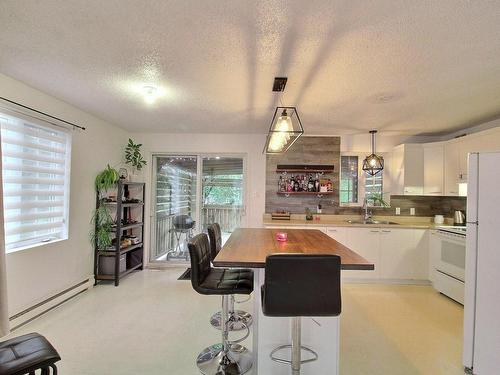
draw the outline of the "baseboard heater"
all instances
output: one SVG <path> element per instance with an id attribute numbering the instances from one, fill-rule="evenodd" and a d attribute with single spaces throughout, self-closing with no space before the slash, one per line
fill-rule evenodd
<path id="1" fill-rule="evenodd" d="M 89 289 L 92 285 L 90 279 L 86 279 L 32 306 L 16 314 L 9 318 L 11 331 L 12 331 L 30 322 L 51 310 L 57 307 Z"/>

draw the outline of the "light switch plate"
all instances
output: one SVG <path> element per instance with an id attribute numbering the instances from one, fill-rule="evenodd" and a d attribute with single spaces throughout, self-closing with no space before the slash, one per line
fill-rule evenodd
<path id="1" fill-rule="evenodd" d="M 413 208 L 410 208 L 410 215 L 414 216 L 415 214 L 415 208 L 411 207 Z"/>
<path id="2" fill-rule="evenodd" d="M 395 213 L 396 215 L 400 215 L 401 214 L 401 210 L 400 207 L 396 207 L 395 209 Z"/>

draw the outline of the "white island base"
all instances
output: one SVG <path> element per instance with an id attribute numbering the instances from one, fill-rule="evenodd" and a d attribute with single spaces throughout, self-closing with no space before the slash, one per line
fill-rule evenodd
<path id="1" fill-rule="evenodd" d="M 254 297 L 253 326 L 253 352 L 254 356 L 253 375 L 289 375 L 292 369 L 289 365 L 272 361 L 269 356 L 272 350 L 281 345 L 291 344 L 291 318 L 267 317 L 263 315 L 261 305 L 261 286 L 263 285 L 265 272 L 263 268 L 254 269 Z M 302 345 L 310 348 L 316 352 L 319 357 L 317 361 L 303 364 L 301 370 L 301 375 L 339 375 L 339 317 L 316 317 L 312 318 L 304 317 L 302 321 Z M 291 350 L 285 349 L 275 354 L 281 358 L 290 359 Z M 310 358 L 311 354 L 302 350 L 302 359 Z"/>

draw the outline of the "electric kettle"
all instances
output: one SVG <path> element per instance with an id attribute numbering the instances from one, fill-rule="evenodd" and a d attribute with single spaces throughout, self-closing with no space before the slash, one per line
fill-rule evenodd
<path id="1" fill-rule="evenodd" d="M 458 210 L 457 209 L 454 213 L 454 226 L 463 226 L 466 224 L 465 215 L 462 211 Z"/>

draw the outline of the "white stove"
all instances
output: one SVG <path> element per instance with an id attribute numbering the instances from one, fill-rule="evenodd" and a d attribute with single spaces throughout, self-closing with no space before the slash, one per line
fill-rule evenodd
<path id="1" fill-rule="evenodd" d="M 466 227 L 462 226 L 441 226 L 437 228 L 437 237 L 440 239 L 437 251 L 439 255 L 439 259 L 434 269 L 435 275 L 434 287 L 442 293 L 462 304 L 464 303 L 465 260 L 466 252 Z"/>

